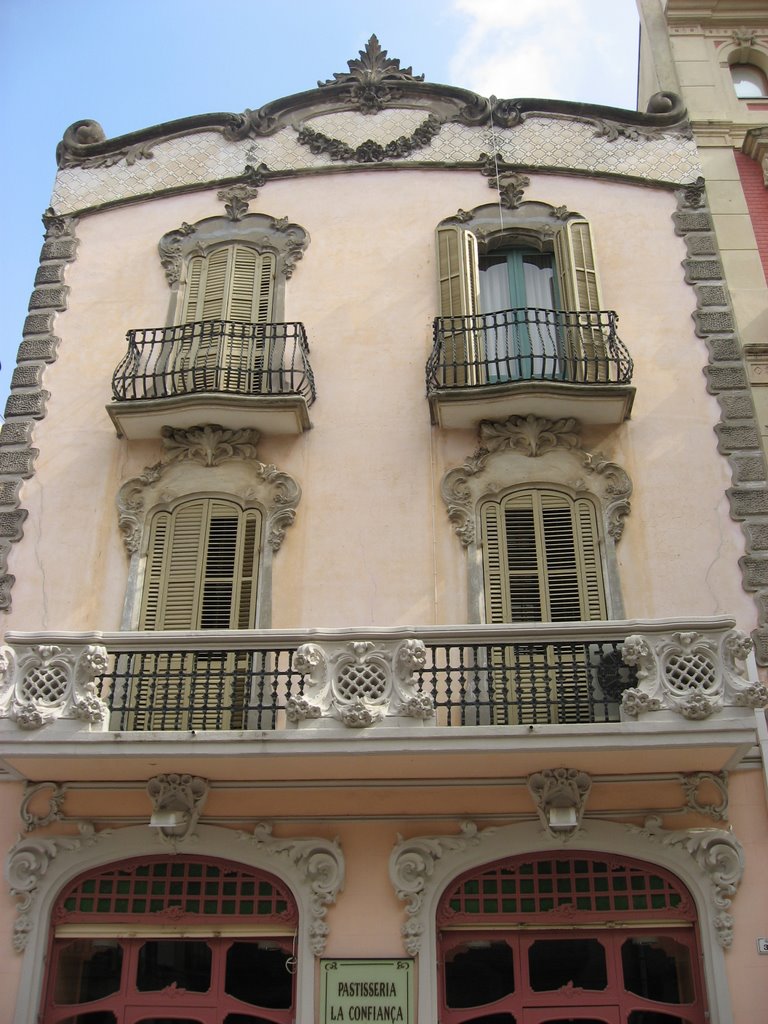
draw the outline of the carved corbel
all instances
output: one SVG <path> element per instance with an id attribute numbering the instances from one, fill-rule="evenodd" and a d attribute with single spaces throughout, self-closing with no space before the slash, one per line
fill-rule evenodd
<path id="1" fill-rule="evenodd" d="M 420 951 L 422 936 L 430 925 L 424 918 L 424 893 L 427 882 L 434 872 L 437 861 L 448 862 L 461 856 L 467 848 L 477 846 L 482 840 L 496 832 L 494 828 L 485 829 L 481 832 L 473 822 L 463 822 L 459 835 L 422 836 L 407 840 L 399 835 L 389 861 L 389 876 L 398 898 L 406 904 L 406 920 L 401 929 L 407 954 L 415 957 Z"/>
<path id="2" fill-rule="evenodd" d="M 310 943 L 315 956 L 320 956 L 324 952 L 329 930 L 326 920 L 327 907 L 335 903 L 339 892 L 344 888 L 345 864 L 338 838 L 331 841 L 321 838 L 277 838 L 272 835 L 272 825 L 262 821 L 256 825 L 252 834 L 238 832 L 238 838 L 253 845 L 262 853 L 286 864 L 299 875 L 302 884 L 309 890 L 311 922 L 309 927 Z"/>
<path id="3" fill-rule="evenodd" d="M 190 839 L 195 837 L 195 830 L 209 791 L 209 785 L 206 779 L 188 774 L 169 773 L 156 776 L 148 780 L 147 793 L 152 802 L 152 812 L 149 825 L 156 829 L 161 842 L 175 849 Z"/>
<path id="4" fill-rule="evenodd" d="M 537 812 L 545 830 L 554 838 L 564 842 L 576 835 L 580 828 L 592 782 L 588 774 L 579 770 L 564 768 L 556 768 L 534 773 L 527 778 L 527 785 L 535 804 Z"/>
<path id="5" fill-rule="evenodd" d="M 53 823 L 62 821 L 64 817 L 62 807 L 65 796 L 66 787 L 54 782 L 43 782 L 35 785 L 26 785 L 20 808 L 20 816 L 25 832 L 30 832 Z M 48 797 L 48 806 L 45 814 L 37 814 L 31 810 L 31 806 L 41 794 L 50 790 Z"/>
<path id="6" fill-rule="evenodd" d="M 38 893 L 38 887 L 54 858 L 92 846 L 101 839 L 110 834 L 110 830 L 96 831 L 92 823 L 82 822 L 78 825 L 80 836 L 31 839 L 21 839 L 11 848 L 6 865 L 6 877 L 10 887 L 10 894 L 17 902 L 17 914 L 13 930 L 12 944 L 15 951 L 22 952 L 26 947 L 34 926 L 34 906 Z"/>
<path id="7" fill-rule="evenodd" d="M 630 831 L 662 846 L 679 849 L 687 853 L 709 878 L 712 902 L 714 907 L 714 926 L 719 944 L 725 948 L 731 947 L 733 936 L 733 918 L 729 912 L 732 900 L 738 889 L 744 870 L 744 858 L 742 846 L 731 833 L 718 829 L 665 830 L 662 826 L 661 818 L 654 815 L 646 818 L 642 827 L 628 826 Z"/>

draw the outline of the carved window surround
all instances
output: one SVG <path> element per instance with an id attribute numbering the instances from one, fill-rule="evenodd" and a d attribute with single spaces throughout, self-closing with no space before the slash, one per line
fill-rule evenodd
<path id="1" fill-rule="evenodd" d="M 446 473 L 442 480 L 441 491 L 451 523 L 462 544 L 468 551 L 468 615 L 471 622 L 484 621 L 482 551 L 478 542 L 477 511 L 482 501 L 526 485 L 554 485 L 562 488 L 573 497 L 588 495 L 595 501 L 599 512 L 599 528 L 606 600 L 610 618 L 621 619 L 623 614 L 615 547 L 623 532 L 625 517 L 629 514 L 632 484 L 625 471 L 599 453 L 589 453 L 582 447 L 578 422 L 570 418 L 553 421 L 533 416 L 521 417 L 514 416 L 500 423 L 485 421 L 479 427 L 479 446 L 463 465 Z"/>
<path id="2" fill-rule="evenodd" d="M 158 244 L 160 259 L 172 293 L 167 322 L 170 327 L 178 321 L 186 279 L 186 269 L 190 256 L 197 254 L 205 256 L 213 249 L 231 243 L 242 243 L 262 252 L 266 250 L 274 252 L 276 259 L 275 287 L 273 303 L 273 318 L 276 322 L 284 320 L 285 281 L 291 277 L 297 263 L 302 257 L 309 243 L 309 235 L 303 228 L 284 217 L 279 219 L 263 214 L 242 214 L 242 203 L 248 201 L 241 196 L 241 203 L 228 203 L 229 216 L 208 218 L 193 224 L 183 223 L 179 228 L 165 234 Z"/>
<path id="3" fill-rule="evenodd" d="M 164 850 L 157 837 L 153 838 L 146 825 L 97 832 L 91 823 L 81 823 L 79 836 L 52 836 L 44 838 L 21 838 L 11 849 L 6 864 L 6 877 L 18 907 L 13 937 L 14 948 L 23 954 L 15 1024 L 24 1024 L 36 1018 L 44 972 L 40 969 L 48 943 L 48 930 L 53 905 L 63 886 L 82 873 L 124 859 L 155 854 Z M 292 836 L 284 838 L 275 836 L 271 825 L 260 821 L 250 833 L 206 825 L 197 827 L 194 854 L 233 861 L 272 873 L 289 885 L 299 907 L 299 926 L 297 942 L 297 1020 L 313 1020 L 314 958 L 323 953 L 329 932 L 326 915 L 344 885 L 345 859 L 338 842 L 319 837 Z"/>
<path id="4" fill-rule="evenodd" d="M 301 493 L 299 485 L 291 476 L 257 460 L 258 432 L 251 430 L 226 430 L 214 424 L 186 430 L 164 430 L 163 440 L 165 452 L 163 459 L 123 485 L 117 499 L 119 525 L 130 561 L 123 625 L 127 629 L 135 629 L 138 623 L 142 590 L 147 559 L 148 525 L 152 512 L 160 508 L 169 509 L 178 501 L 194 496 L 220 496 L 238 498 L 244 508 L 260 508 L 263 519 L 261 544 L 262 548 L 257 599 L 257 628 L 268 628 L 270 624 L 272 560 L 283 541 L 286 529 L 293 523 Z"/>
<path id="5" fill-rule="evenodd" d="M 681 878 L 694 897 L 699 921 L 712 1024 L 727 1024 L 732 1019 L 723 951 L 731 945 L 733 922 L 730 912 L 730 903 L 738 888 L 744 870 L 743 847 L 732 833 L 716 828 L 666 830 L 658 817 L 650 816 L 641 827 L 585 819 L 568 843 L 569 849 L 622 855 L 662 866 Z M 399 838 L 390 857 L 389 876 L 398 898 L 404 902 L 406 919 L 401 929 L 406 953 L 419 956 L 419 988 L 420 1018 L 429 1019 L 431 1008 L 438 1005 L 435 964 L 437 953 L 435 920 L 440 897 L 451 881 L 470 869 L 522 854 L 563 849 L 563 838 L 543 829 L 538 819 L 534 822 L 482 829 L 466 821 L 457 833 Z"/>

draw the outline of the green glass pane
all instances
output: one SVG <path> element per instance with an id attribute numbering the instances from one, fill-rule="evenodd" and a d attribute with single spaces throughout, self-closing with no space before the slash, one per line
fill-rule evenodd
<path id="1" fill-rule="evenodd" d="M 479 891 L 479 883 L 475 880 L 469 880 L 465 883 L 464 890 L 465 894 L 477 894 Z"/>
<path id="2" fill-rule="evenodd" d="M 185 908 L 186 912 L 191 913 L 199 913 L 199 908 L 200 904 L 199 900 L 195 899 L 187 899 L 185 903 Z"/>
<path id="3" fill-rule="evenodd" d="M 149 901 L 150 912 L 155 912 L 160 911 L 164 909 L 164 901 L 154 899 Z"/>
<path id="4" fill-rule="evenodd" d="M 255 889 L 253 882 L 244 881 L 241 885 L 241 894 L 244 896 L 250 896 L 254 895 Z"/>
<path id="5" fill-rule="evenodd" d="M 119 898 L 115 900 L 115 906 L 114 908 L 116 913 L 126 913 L 129 911 L 130 901 L 127 899 L 121 899 Z"/>
<path id="6" fill-rule="evenodd" d="M 501 891 L 504 893 L 516 893 L 516 885 L 514 879 L 502 879 Z"/>
<path id="7" fill-rule="evenodd" d="M 205 895 L 213 896 L 218 895 L 219 890 L 219 886 L 218 882 L 206 882 L 204 888 Z"/>
<path id="8" fill-rule="evenodd" d="M 176 863 L 171 865 L 171 877 L 184 877 L 186 865 L 182 863 Z"/>
<path id="9" fill-rule="evenodd" d="M 176 882 L 171 882 L 168 887 L 169 894 L 174 895 L 181 895 L 184 890 L 184 886 L 183 882 L 178 881 Z"/>
<path id="10" fill-rule="evenodd" d="M 627 881 L 625 877 L 616 877 L 613 882 L 613 887 L 614 891 L 626 891 L 627 887 Z"/>
<path id="11" fill-rule="evenodd" d="M 94 903 L 93 899 L 87 898 L 83 898 L 80 903 L 80 908 L 79 908 L 81 912 L 92 912 L 94 907 Z"/>
<path id="12" fill-rule="evenodd" d="M 595 901 L 596 909 L 602 911 L 606 911 L 610 909 L 610 901 L 608 897 L 604 896 L 598 896 Z"/>
<path id="13" fill-rule="evenodd" d="M 629 902 L 627 896 L 616 896 L 614 904 L 616 910 L 629 910 Z"/>
<path id="14" fill-rule="evenodd" d="M 217 913 L 218 908 L 217 901 L 213 900 L 205 900 L 203 906 L 203 912 L 206 914 L 213 914 Z"/>
<path id="15" fill-rule="evenodd" d="M 486 913 L 492 914 L 497 912 L 498 905 L 497 900 L 493 899 L 484 899 L 483 902 L 483 912 Z"/>
<path id="16" fill-rule="evenodd" d="M 472 900 L 467 900 L 465 906 L 468 913 L 479 913 L 479 900 Z"/>
<path id="17" fill-rule="evenodd" d="M 531 899 L 521 899 L 521 912 L 526 913 L 531 913 L 535 912 L 536 908 L 535 900 Z"/>
<path id="18" fill-rule="evenodd" d="M 132 913 L 136 913 L 138 914 L 146 912 L 146 900 L 142 899 L 134 899 L 132 903 Z"/>
<path id="19" fill-rule="evenodd" d="M 241 914 L 246 915 L 253 914 L 254 910 L 254 902 L 251 900 L 241 900 L 240 905 L 240 910 Z"/>
<path id="20" fill-rule="evenodd" d="M 119 880 L 116 887 L 116 892 L 120 894 L 126 894 L 130 893 L 130 882 L 127 880 Z"/>
<path id="21" fill-rule="evenodd" d="M 84 893 L 91 893 L 95 892 L 96 886 L 96 882 L 93 878 L 85 881 L 82 885 L 81 890 Z"/>
<path id="22" fill-rule="evenodd" d="M 540 899 L 540 909 L 543 911 L 550 911 L 554 909 L 554 900 L 551 898 L 545 898 Z"/>
<path id="23" fill-rule="evenodd" d="M 520 887 L 520 892 L 529 894 L 534 892 L 536 887 L 534 881 L 531 879 L 521 880 Z"/>
<path id="24" fill-rule="evenodd" d="M 491 894 L 497 892 L 497 884 L 496 879 L 483 879 L 482 890 L 484 894 Z"/>
<path id="25" fill-rule="evenodd" d="M 644 910 L 648 909 L 648 899 L 644 896 L 633 896 L 632 901 L 633 909 L 638 910 Z"/>
<path id="26" fill-rule="evenodd" d="M 200 877 L 202 874 L 203 865 L 197 863 L 193 863 L 188 866 L 188 875 L 191 877 Z"/>

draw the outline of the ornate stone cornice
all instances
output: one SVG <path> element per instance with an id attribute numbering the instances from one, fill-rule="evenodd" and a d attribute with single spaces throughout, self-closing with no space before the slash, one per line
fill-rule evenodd
<path id="1" fill-rule="evenodd" d="M 646 134 L 686 125 L 686 113 L 680 98 L 668 92 L 653 96 L 645 113 L 598 105 L 543 99 L 482 97 L 461 88 L 425 82 L 423 75 L 414 75 L 411 67 L 401 67 L 399 59 L 390 57 L 373 34 L 357 57 L 348 61 L 348 69 L 318 83 L 317 88 L 272 101 L 257 109 L 247 109 L 242 113 L 203 114 L 158 125 L 108 140 L 100 124 L 92 120 L 80 120 L 69 127 L 57 149 L 59 167 L 108 167 L 124 161 L 129 164 L 153 158 L 155 147 L 170 140 L 205 131 L 218 131 L 229 141 L 268 136 L 286 127 L 298 125 L 322 114 L 346 110 L 372 116 L 386 109 L 406 108 L 423 110 L 425 118 L 442 122 L 449 120 L 468 125 L 514 127 L 533 114 L 572 119 L 594 124 L 603 137 L 643 138 Z"/>
<path id="2" fill-rule="evenodd" d="M 513 416 L 502 422 L 482 421 L 479 428 L 480 445 L 461 467 L 449 471 L 443 478 L 441 492 L 450 521 L 463 544 L 467 546 L 475 541 L 475 506 L 479 498 L 498 489 L 496 467 L 499 458 L 511 453 L 526 459 L 537 459 L 559 452 L 561 476 L 568 463 L 572 464 L 571 477 L 574 483 L 582 482 L 602 500 L 608 535 L 618 542 L 622 534 L 624 521 L 630 510 L 631 481 L 623 469 L 600 454 L 586 452 L 581 446 L 577 421 L 573 419 L 550 420 L 530 415 L 525 417 Z M 513 472 L 506 474 L 508 487 L 517 481 Z"/>
<path id="3" fill-rule="evenodd" d="M 252 834 L 239 831 L 238 838 L 250 844 L 267 857 L 282 861 L 300 874 L 310 893 L 311 922 L 309 926 L 310 941 L 313 952 L 319 957 L 324 952 L 329 929 L 326 921 L 327 907 L 335 903 L 338 894 L 344 887 L 345 867 L 344 857 L 338 840 L 329 841 L 322 838 L 277 838 L 272 835 L 272 824 L 261 822 L 256 825 Z"/>

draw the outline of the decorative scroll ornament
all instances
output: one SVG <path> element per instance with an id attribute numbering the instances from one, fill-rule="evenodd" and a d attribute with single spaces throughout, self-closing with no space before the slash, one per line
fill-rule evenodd
<path id="1" fill-rule="evenodd" d="M 685 186 L 683 193 L 683 206 L 696 209 L 702 206 L 704 202 L 705 188 L 705 178 L 699 177 L 693 182 Z"/>
<path id="2" fill-rule="evenodd" d="M 736 893 L 742 877 L 744 868 L 743 848 L 732 833 L 717 829 L 664 830 L 660 817 L 653 815 L 646 818 L 642 828 L 635 826 L 627 826 L 631 832 L 667 847 L 677 848 L 686 852 L 709 878 L 712 902 L 715 908 L 714 925 L 719 944 L 725 948 L 731 947 L 733 936 L 733 919 L 729 911 L 733 897 Z"/>
<path id="3" fill-rule="evenodd" d="M 206 779 L 188 774 L 169 773 L 156 776 L 148 780 L 147 793 L 152 802 L 152 814 L 149 825 L 157 829 L 161 842 L 175 849 L 189 839 L 195 837 L 195 829 L 209 792 L 209 785 Z"/>
<path id="4" fill-rule="evenodd" d="M 428 926 L 423 917 L 425 887 L 434 870 L 437 861 L 449 861 L 460 857 L 468 848 L 479 845 L 481 841 L 496 832 L 494 828 L 485 829 L 481 832 L 473 822 L 463 822 L 460 835 L 422 836 L 407 840 L 398 835 L 396 844 L 390 856 L 389 865 L 390 878 L 398 898 L 406 904 L 407 919 L 401 929 L 407 954 L 413 956 L 419 953 L 423 934 Z"/>
<path id="5" fill-rule="evenodd" d="M 624 691 L 621 708 L 626 716 L 635 717 L 646 711 L 672 710 L 691 720 L 702 720 L 727 706 L 764 707 L 768 705 L 768 690 L 762 684 L 749 682 L 741 665 L 751 650 L 752 640 L 738 630 L 725 630 L 716 634 L 704 635 L 694 631 L 675 632 L 661 637 L 628 636 L 622 647 L 622 658 L 626 664 L 636 667 L 638 686 Z"/>
<path id="6" fill-rule="evenodd" d="M 396 644 L 375 644 L 371 642 L 352 642 L 342 645 L 308 643 L 299 647 L 293 656 L 292 669 L 307 677 L 302 697 L 288 699 L 287 715 L 290 721 L 297 722 L 325 717 L 335 719 L 350 728 L 366 728 L 388 717 L 403 717 L 425 720 L 433 717 L 435 712 L 433 700 L 419 689 L 416 674 L 426 663 L 426 648 L 420 640 L 409 639 Z"/>
<path id="7" fill-rule="evenodd" d="M 53 823 L 63 820 L 62 806 L 65 798 L 66 787 L 54 782 L 44 782 L 33 785 L 27 784 L 20 808 L 20 816 L 25 832 L 30 832 Z M 36 814 L 31 810 L 31 806 L 41 794 L 50 790 L 48 801 L 48 808 L 45 814 L 40 815 Z"/>
<path id="8" fill-rule="evenodd" d="M 118 493 L 118 524 L 129 556 L 139 551 L 146 512 L 151 508 L 154 502 L 190 493 L 189 476 L 178 473 L 178 469 L 191 463 L 212 471 L 239 463 L 245 463 L 245 472 L 240 471 L 238 488 L 229 478 L 221 481 L 222 489 L 231 492 L 236 491 L 246 502 L 256 497 L 266 512 L 267 543 L 274 552 L 283 544 L 286 529 L 294 522 L 301 491 L 297 481 L 273 465 L 261 463 L 256 457 L 259 433 L 252 429 L 230 430 L 214 424 L 185 429 L 163 428 L 164 460 L 147 468 L 143 474 L 126 482 Z"/>
<path id="9" fill-rule="evenodd" d="M 78 825 L 79 837 L 72 836 L 34 839 L 21 839 L 11 848 L 6 865 L 6 877 L 9 883 L 11 896 L 17 900 L 17 917 L 14 925 L 12 942 L 14 950 L 21 952 L 25 949 L 33 929 L 35 916 L 33 912 L 39 885 L 54 858 L 63 854 L 76 852 L 97 842 L 110 834 L 110 830 L 96 831 L 92 823 L 82 822 Z"/>
<path id="10" fill-rule="evenodd" d="M 375 34 L 369 39 L 364 50 L 359 51 L 359 59 L 348 60 L 349 71 L 344 73 L 334 73 L 333 78 L 323 82 L 318 80 L 318 88 L 325 88 L 329 86 L 350 85 L 345 94 L 346 98 L 364 114 L 374 114 L 381 110 L 385 104 L 401 97 L 403 92 L 396 87 L 396 83 L 407 82 L 424 82 L 424 76 L 413 76 L 412 67 L 401 69 L 399 59 L 388 57 L 387 51 L 382 49 Z"/>
<path id="11" fill-rule="evenodd" d="M 403 136 L 384 144 L 368 139 L 354 148 L 340 140 L 329 137 L 305 125 L 298 130 L 297 141 L 301 144 L 307 146 L 314 155 L 327 155 L 332 161 L 353 161 L 366 164 L 382 162 L 388 160 L 402 159 L 431 144 L 432 139 L 438 135 L 442 127 L 442 121 L 431 113 L 409 136 Z"/>
<path id="12" fill-rule="evenodd" d="M 227 214 L 232 221 L 240 221 L 248 212 L 250 201 L 258 196 L 258 187 L 242 183 L 217 192 L 217 198 L 224 202 Z"/>
<path id="13" fill-rule="evenodd" d="M 729 798 L 727 786 L 728 772 L 715 773 L 707 772 L 699 772 L 683 775 L 680 778 L 686 801 L 686 809 L 711 817 L 715 820 L 726 821 L 728 817 L 728 810 Z M 714 788 L 719 796 L 719 803 L 703 803 L 699 797 L 699 790 L 703 785 L 708 785 Z"/>
<path id="14" fill-rule="evenodd" d="M 165 234 L 159 244 L 160 260 L 169 285 L 179 283 L 182 263 L 183 243 L 184 239 L 195 233 L 196 227 L 184 221 L 181 227 Z"/>
<path id="15" fill-rule="evenodd" d="M 488 183 L 489 187 L 498 191 L 501 205 L 510 210 L 518 209 L 524 198 L 524 191 L 530 184 L 530 177 L 514 170 L 508 169 L 491 154 L 484 153 L 479 156 L 482 162 L 481 173 L 489 179 Z"/>
<path id="16" fill-rule="evenodd" d="M 564 455 L 574 461 L 569 473 L 572 483 L 584 487 L 586 471 L 589 488 L 595 491 L 602 501 L 607 534 L 616 542 L 621 538 L 625 519 L 630 511 L 631 481 L 624 470 L 598 453 L 588 453 L 581 447 L 577 420 L 569 418 L 554 421 L 529 415 L 510 417 L 503 422 L 482 421 L 479 427 L 480 445 L 462 466 L 446 473 L 441 484 L 441 493 L 447 507 L 447 515 L 463 545 L 468 546 L 475 541 L 475 505 L 478 499 L 499 487 L 490 479 L 490 467 L 507 453 L 515 453 L 526 458 L 538 458 L 552 454 Z M 508 467 L 510 483 L 521 482 L 510 463 Z"/>
<path id="17" fill-rule="evenodd" d="M 229 459 L 255 459 L 257 455 L 257 447 L 260 436 L 257 430 L 247 428 L 234 430 L 210 424 L 186 429 L 162 428 L 162 440 L 166 463 L 194 461 L 206 466 L 217 466 Z"/>
<path id="18" fill-rule="evenodd" d="M 192 225 L 185 222 L 178 228 L 166 233 L 158 244 L 159 255 L 169 286 L 180 283 L 184 261 L 193 255 L 202 254 L 221 242 L 222 233 L 231 242 L 244 241 L 258 249 L 268 249 L 275 253 L 277 263 L 276 272 L 287 279 L 291 277 L 309 242 L 309 236 L 303 228 L 286 217 L 277 218 L 261 213 L 245 214 L 238 200 L 236 216 L 206 218 Z M 256 188 L 267 167 L 262 164 L 254 172 L 257 177 L 232 188 L 241 189 Z M 233 190 L 222 190 L 221 197 Z"/>
<path id="19" fill-rule="evenodd" d="M 587 800 L 591 789 L 592 781 L 588 774 L 579 770 L 564 768 L 556 768 L 534 773 L 527 778 L 528 789 L 532 796 L 540 819 L 545 829 L 551 837 L 564 842 L 576 835 L 580 828 Z"/>
<path id="20" fill-rule="evenodd" d="M 252 834 L 238 831 L 238 838 L 251 844 L 266 856 L 283 861 L 299 872 L 310 893 L 311 921 L 309 929 L 311 947 L 317 957 L 324 952 L 329 929 L 326 921 L 327 907 L 335 903 L 338 893 L 343 890 L 345 873 L 345 862 L 338 838 L 331 841 L 321 838 L 277 838 L 272 836 L 272 824 L 261 822 L 256 825 Z"/>
<path id="21" fill-rule="evenodd" d="M 99 696 L 96 680 L 107 671 L 109 664 L 108 656 L 104 647 L 95 645 L 64 647 L 49 645 L 38 645 L 17 650 L 7 647 L 0 649 L 0 717 L 12 720 L 23 730 L 34 730 L 58 719 L 78 719 L 90 725 L 105 727 L 109 709 Z"/>

